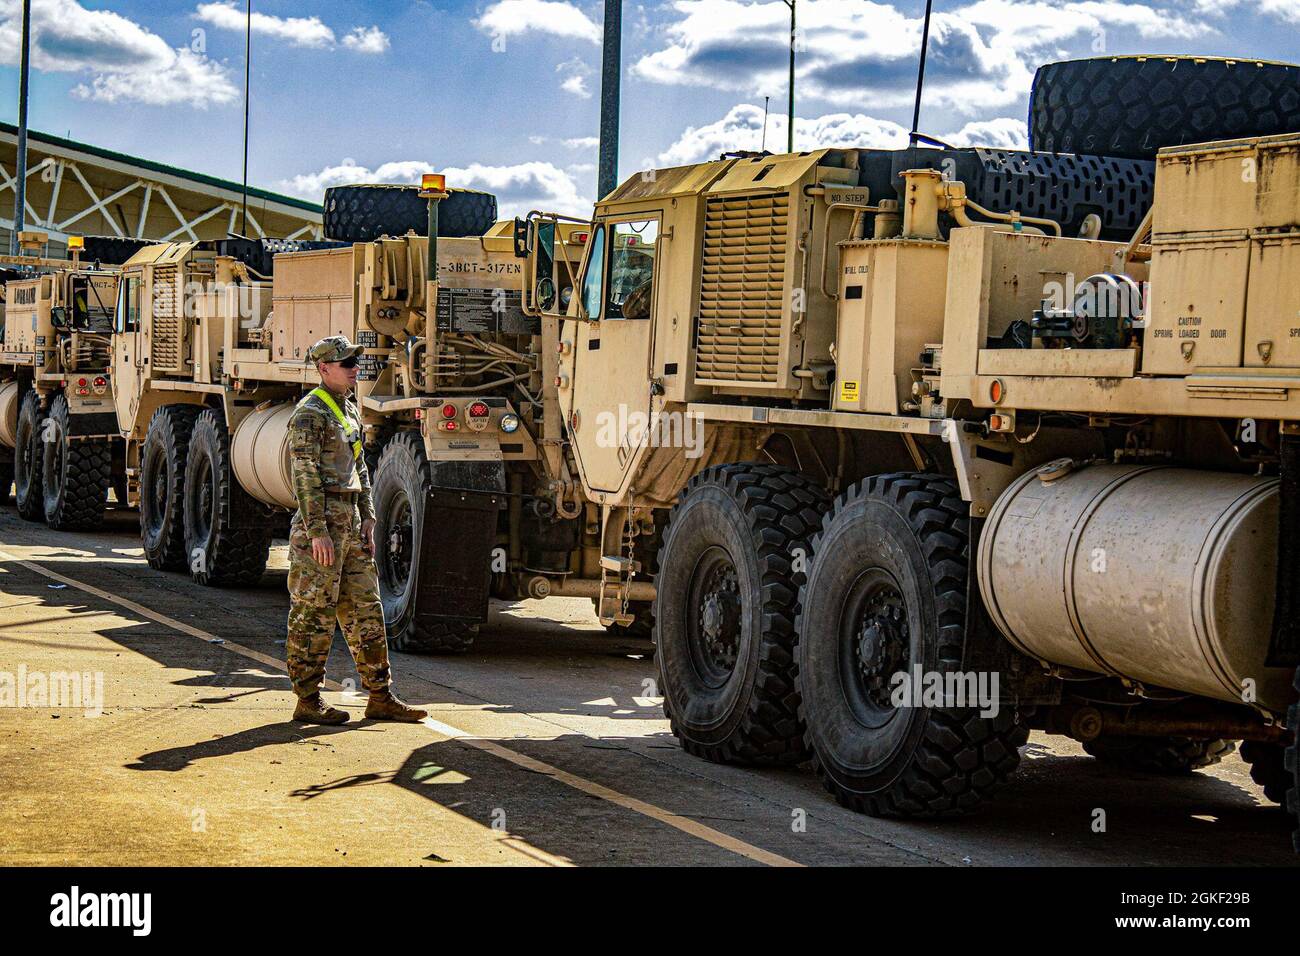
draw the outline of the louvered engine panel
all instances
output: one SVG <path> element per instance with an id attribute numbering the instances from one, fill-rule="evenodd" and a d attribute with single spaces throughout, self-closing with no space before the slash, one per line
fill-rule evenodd
<path id="1" fill-rule="evenodd" d="M 155 267 L 153 274 L 152 331 L 151 340 L 151 364 L 156 371 L 173 374 L 182 374 L 186 372 L 186 329 L 181 291 L 178 281 L 178 268 L 173 265 Z"/>
<path id="2" fill-rule="evenodd" d="M 783 387 L 780 365 L 784 331 L 785 278 L 789 230 L 789 197 L 781 193 L 750 196 L 720 196 L 707 199 L 703 246 L 695 382 L 706 385 L 754 385 L 762 387 Z"/>

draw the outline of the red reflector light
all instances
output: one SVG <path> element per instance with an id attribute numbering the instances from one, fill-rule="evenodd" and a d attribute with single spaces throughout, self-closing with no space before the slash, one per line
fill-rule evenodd
<path id="1" fill-rule="evenodd" d="M 455 418 L 457 414 L 457 410 L 455 404 L 447 403 L 442 408 L 442 415 L 444 418 L 449 420 Z"/>
<path id="2" fill-rule="evenodd" d="M 414 409 L 414 418 L 417 420 L 421 420 L 423 416 L 423 409 Z"/>
<path id="3" fill-rule="evenodd" d="M 572 237 L 573 241 L 578 244 L 585 244 L 588 239 L 588 233 L 584 232 L 580 232 L 578 233 L 574 233 Z"/>
<path id="4" fill-rule="evenodd" d="M 447 421 L 442 424 L 443 429 L 447 431 L 456 431 L 458 428 L 458 424 L 454 421 Z"/>
<path id="5" fill-rule="evenodd" d="M 84 377 L 78 379 L 78 386 L 83 387 L 87 386 L 88 380 Z"/>
<path id="6" fill-rule="evenodd" d="M 481 402 L 475 402 L 469 406 L 468 413 L 471 417 L 479 418 L 488 416 L 489 410 L 485 403 Z"/>
<path id="7" fill-rule="evenodd" d="M 94 385 L 97 387 L 102 387 L 107 384 L 107 380 L 103 377 L 97 377 L 94 381 Z"/>

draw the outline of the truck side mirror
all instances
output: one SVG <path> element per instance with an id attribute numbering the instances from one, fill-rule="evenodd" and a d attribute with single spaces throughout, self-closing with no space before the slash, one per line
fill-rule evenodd
<path id="1" fill-rule="evenodd" d="M 556 294 L 555 283 L 551 277 L 542 277 L 537 281 L 535 293 L 537 306 L 543 311 L 550 311 L 554 305 Z"/>
<path id="2" fill-rule="evenodd" d="M 527 258 L 529 254 L 530 242 L 529 243 L 530 221 L 516 217 L 513 223 L 513 234 L 514 254 L 516 258 Z"/>

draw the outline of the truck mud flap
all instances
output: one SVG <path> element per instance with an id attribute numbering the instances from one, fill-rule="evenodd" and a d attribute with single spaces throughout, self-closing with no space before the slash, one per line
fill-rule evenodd
<path id="1" fill-rule="evenodd" d="M 426 500 L 420 546 L 419 573 L 415 610 L 416 619 L 480 622 L 486 621 L 491 575 L 492 550 L 495 546 L 498 516 L 503 499 L 500 493 L 432 488 Z"/>
<path id="2" fill-rule="evenodd" d="M 69 416 L 69 426 L 68 431 L 70 437 L 99 437 L 116 438 L 120 435 L 116 412 L 97 412 L 87 413 L 75 412 Z"/>

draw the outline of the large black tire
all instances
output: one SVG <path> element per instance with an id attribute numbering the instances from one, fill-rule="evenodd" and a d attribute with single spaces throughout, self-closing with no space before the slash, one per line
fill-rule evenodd
<path id="1" fill-rule="evenodd" d="M 1218 739 L 1193 739 L 1178 737 L 1103 736 L 1083 743 L 1085 752 L 1102 762 L 1137 772 L 1177 775 L 1185 774 L 1217 764 L 1237 749 L 1234 742 Z"/>
<path id="2" fill-rule="evenodd" d="M 21 518 L 32 521 L 44 521 L 43 456 L 44 451 L 42 439 L 43 426 L 46 414 L 41 408 L 38 393 L 30 389 L 23 398 L 19 410 L 15 435 L 15 463 L 14 478 L 16 505 Z"/>
<path id="3" fill-rule="evenodd" d="M 817 773 L 842 806 L 874 815 L 903 816 L 949 815 L 973 810 L 1001 787 L 1016 768 L 1029 731 L 1014 707 L 1000 706 L 988 717 L 975 706 L 925 706 L 894 697 L 893 675 L 919 668 L 925 676 L 960 672 L 966 632 L 969 548 L 969 510 L 952 479 L 935 475 L 903 473 L 875 476 L 852 486 L 838 498 L 813 544 L 812 562 L 802 594 L 797 656 L 800 710 Z"/>
<path id="4" fill-rule="evenodd" d="M 418 548 L 424 517 L 425 502 L 432 485 L 430 470 L 420 434 L 404 430 L 393 436 L 384 447 L 372 483 L 372 494 L 376 513 L 375 556 L 389 646 L 396 651 L 424 654 L 459 653 L 469 650 L 478 632 L 478 624 L 454 621 L 433 621 L 417 618 L 415 611 L 415 585 L 419 572 Z"/>
<path id="5" fill-rule="evenodd" d="M 242 489 L 232 474 L 229 436 L 222 413 L 209 409 L 198 416 L 191 433 L 184 473 L 184 518 L 185 548 L 192 580 L 202 585 L 243 587 L 258 584 L 265 571 L 272 537 L 271 524 L 265 508 Z"/>
<path id="6" fill-rule="evenodd" d="M 86 236 L 80 259 L 84 262 L 98 262 L 104 265 L 121 265 L 129 259 L 142 247 L 152 244 L 153 240 L 105 236 Z"/>
<path id="7" fill-rule="evenodd" d="M 795 626 L 801 570 L 798 562 L 830 501 L 826 491 L 803 475 L 779 466 L 759 463 L 734 463 L 709 468 L 692 478 L 669 515 L 659 558 L 654 611 L 660 689 L 671 728 L 687 752 L 714 762 L 795 764 L 806 759 L 794 682 L 794 651 L 798 638 Z"/>
<path id="8" fill-rule="evenodd" d="M 1300 66 L 1249 60 L 1152 55 L 1082 59 L 1042 65 L 1036 73 L 1030 97 L 1030 149 L 1151 160 L 1160 147 L 1300 131 Z"/>
<path id="9" fill-rule="evenodd" d="M 419 197 L 419 187 L 402 185 L 348 185 L 328 188 L 325 193 L 323 221 L 326 238 L 346 242 L 369 242 L 384 236 L 401 236 L 412 230 L 418 235 L 425 236 L 428 231 L 428 201 Z M 449 197 L 439 203 L 438 235 L 442 237 L 482 236 L 495 224 L 497 215 L 497 198 L 489 193 L 470 190 L 451 190 Z"/>
<path id="10" fill-rule="evenodd" d="M 71 441 L 70 436 L 70 411 L 66 395 L 60 394 L 53 401 L 43 429 L 42 473 L 43 477 L 43 509 L 46 522 L 53 530 L 91 530 L 100 527 L 103 522 L 112 468 L 112 443 L 103 439 Z"/>
<path id="11" fill-rule="evenodd" d="M 183 511 L 185 468 L 191 434 L 197 417 L 205 409 L 194 405 L 170 405 L 159 408 L 152 417 L 140 455 L 139 512 L 143 550 L 150 566 L 160 570 L 184 571 L 189 567 Z"/>

